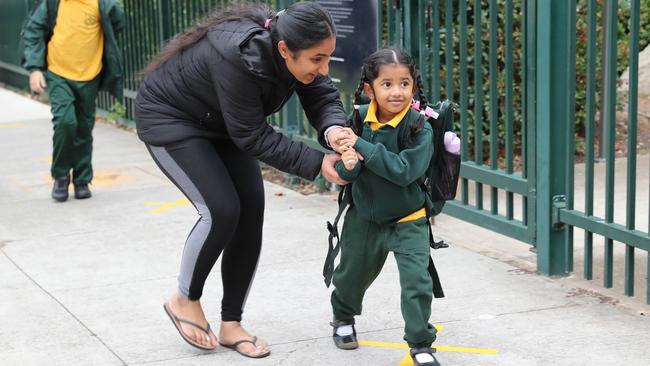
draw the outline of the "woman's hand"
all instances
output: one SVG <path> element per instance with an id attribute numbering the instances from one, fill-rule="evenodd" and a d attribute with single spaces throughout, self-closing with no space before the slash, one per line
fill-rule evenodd
<path id="1" fill-rule="evenodd" d="M 337 154 L 326 154 L 323 158 L 321 166 L 321 173 L 326 180 L 332 183 L 340 185 L 346 185 L 348 182 L 340 178 L 335 168 L 335 163 L 342 158 Z"/>
<path id="2" fill-rule="evenodd" d="M 343 161 L 345 168 L 349 171 L 353 170 L 356 165 L 358 162 L 358 154 L 354 148 L 347 146 L 349 147 L 346 147 L 341 157 Z"/>
<path id="3" fill-rule="evenodd" d="M 342 146 L 346 146 L 353 147 L 356 142 L 358 138 L 358 136 L 349 128 L 341 128 L 342 132 L 340 132 L 340 136 L 338 140 L 338 141 Z"/>
<path id="4" fill-rule="evenodd" d="M 347 135 L 347 133 L 343 127 L 339 128 L 334 128 L 329 131 L 327 135 L 328 142 L 332 149 L 338 153 L 343 153 L 343 145 L 340 144 L 339 140 Z"/>

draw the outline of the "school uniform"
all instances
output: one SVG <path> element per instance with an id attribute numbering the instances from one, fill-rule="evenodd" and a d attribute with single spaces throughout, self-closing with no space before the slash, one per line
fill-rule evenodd
<path id="1" fill-rule="evenodd" d="M 418 181 L 426 171 L 433 153 L 433 132 L 429 124 L 425 122 L 423 130 L 405 143 L 403 137 L 408 135 L 408 128 L 421 116 L 409 106 L 387 123 L 379 123 L 376 114 L 376 104 L 373 100 L 369 106 L 362 106 L 359 111 L 365 122 L 361 135 L 353 147 L 364 157 L 350 172 L 340 160 L 335 167 L 342 179 L 352 182 L 352 203 L 346 214 L 340 240 L 341 254 L 340 262 L 334 271 L 332 282 L 336 286 L 330 297 L 335 320 L 349 320 L 361 314 L 363 295 L 382 269 L 389 252 L 394 253 L 400 275 L 402 315 L 405 321 L 405 339 L 411 348 L 430 346 L 436 337 L 436 330 L 429 322 L 432 298 L 432 280 L 428 271 L 429 259 L 429 234 L 424 207 L 425 195 Z"/>
<path id="2" fill-rule="evenodd" d="M 115 0 L 51 0 L 42 2 L 32 15 L 24 30 L 24 67 L 29 71 L 44 70 L 53 118 L 53 150 L 51 172 L 52 177 L 56 179 L 65 177 L 72 171 L 74 185 L 87 184 L 92 180 L 93 174 L 91 161 L 92 151 L 92 131 L 95 120 L 95 100 L 100 89 L 107 90 L 120 100 L 123 96 L 122 57 L 116 39 L 116 33 L 121 31 L 124 25 L 124 14 Z"/>

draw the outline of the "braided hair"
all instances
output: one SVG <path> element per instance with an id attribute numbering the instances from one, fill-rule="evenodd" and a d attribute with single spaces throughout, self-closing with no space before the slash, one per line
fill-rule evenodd
<path id="1" fill-rule="evenodd" d="M 381 66 L 392 64 L 403 65 L 407 67 L 418 88 L 418 98 L 420 102 L 420 110 L 425 111 L 428 105 L 428 101 L 425 95 L 422 79 L 417 65 L 411 56 L 403 49 L 394 47 L 381 48 L 369 56 L 368 56 L 361 69 L 361 75 L 358 86 L 354 95 L 354 109 L 350 126 L 357 135 L 360 135 L 363 127 L 363 123 L 359 111 L 359 106 L 363 100 L 362 94 L 365 83 L 372 85 L 372 83 L 379 75 Z M 409 140 L 418 134 L 424 126 L 425 116 L 421 113 L 420 117 L 410 125 L 409 134 Z"/>

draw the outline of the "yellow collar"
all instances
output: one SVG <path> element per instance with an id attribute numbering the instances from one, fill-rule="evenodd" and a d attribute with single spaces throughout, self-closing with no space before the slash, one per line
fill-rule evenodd
<path id="1" fill-rule="evenodd" d="M 372 130 L 376 130 L 383 126 L 388 125 L 394 128 L 396 128 L 402 120 L 411 107 L 410 105 L 407 105 L 401 112 L 396 115 L 389 121 L 385 123 L 381 123 L 378 119 L 376 114 L 377 108 L 377 104 L 375 100 L 372 100 L 369 106 L 364 122 L 368 123 Z"/>

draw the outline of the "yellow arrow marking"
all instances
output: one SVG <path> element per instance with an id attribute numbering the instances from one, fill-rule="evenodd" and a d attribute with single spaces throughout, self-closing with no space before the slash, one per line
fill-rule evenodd
<path id="1" fill-rule="evenodd" d="M 3 123 L 5 124 L 0 124 L 0 129 L 12 129 L 21 128 L 25 127 L 25 124 L 23 123 Z"/>
<path id="2" fill-rule="evenodd" d="M 150 206 L 161 206 L 157 208 L 149 211 L 149 213 L 161 213 L 169 210 L 175 207 L 184 206 L 191 206 L 190 202 L 187 198 L 183 198 L 173 202 L 145 202 L 145 205 Z"/>

